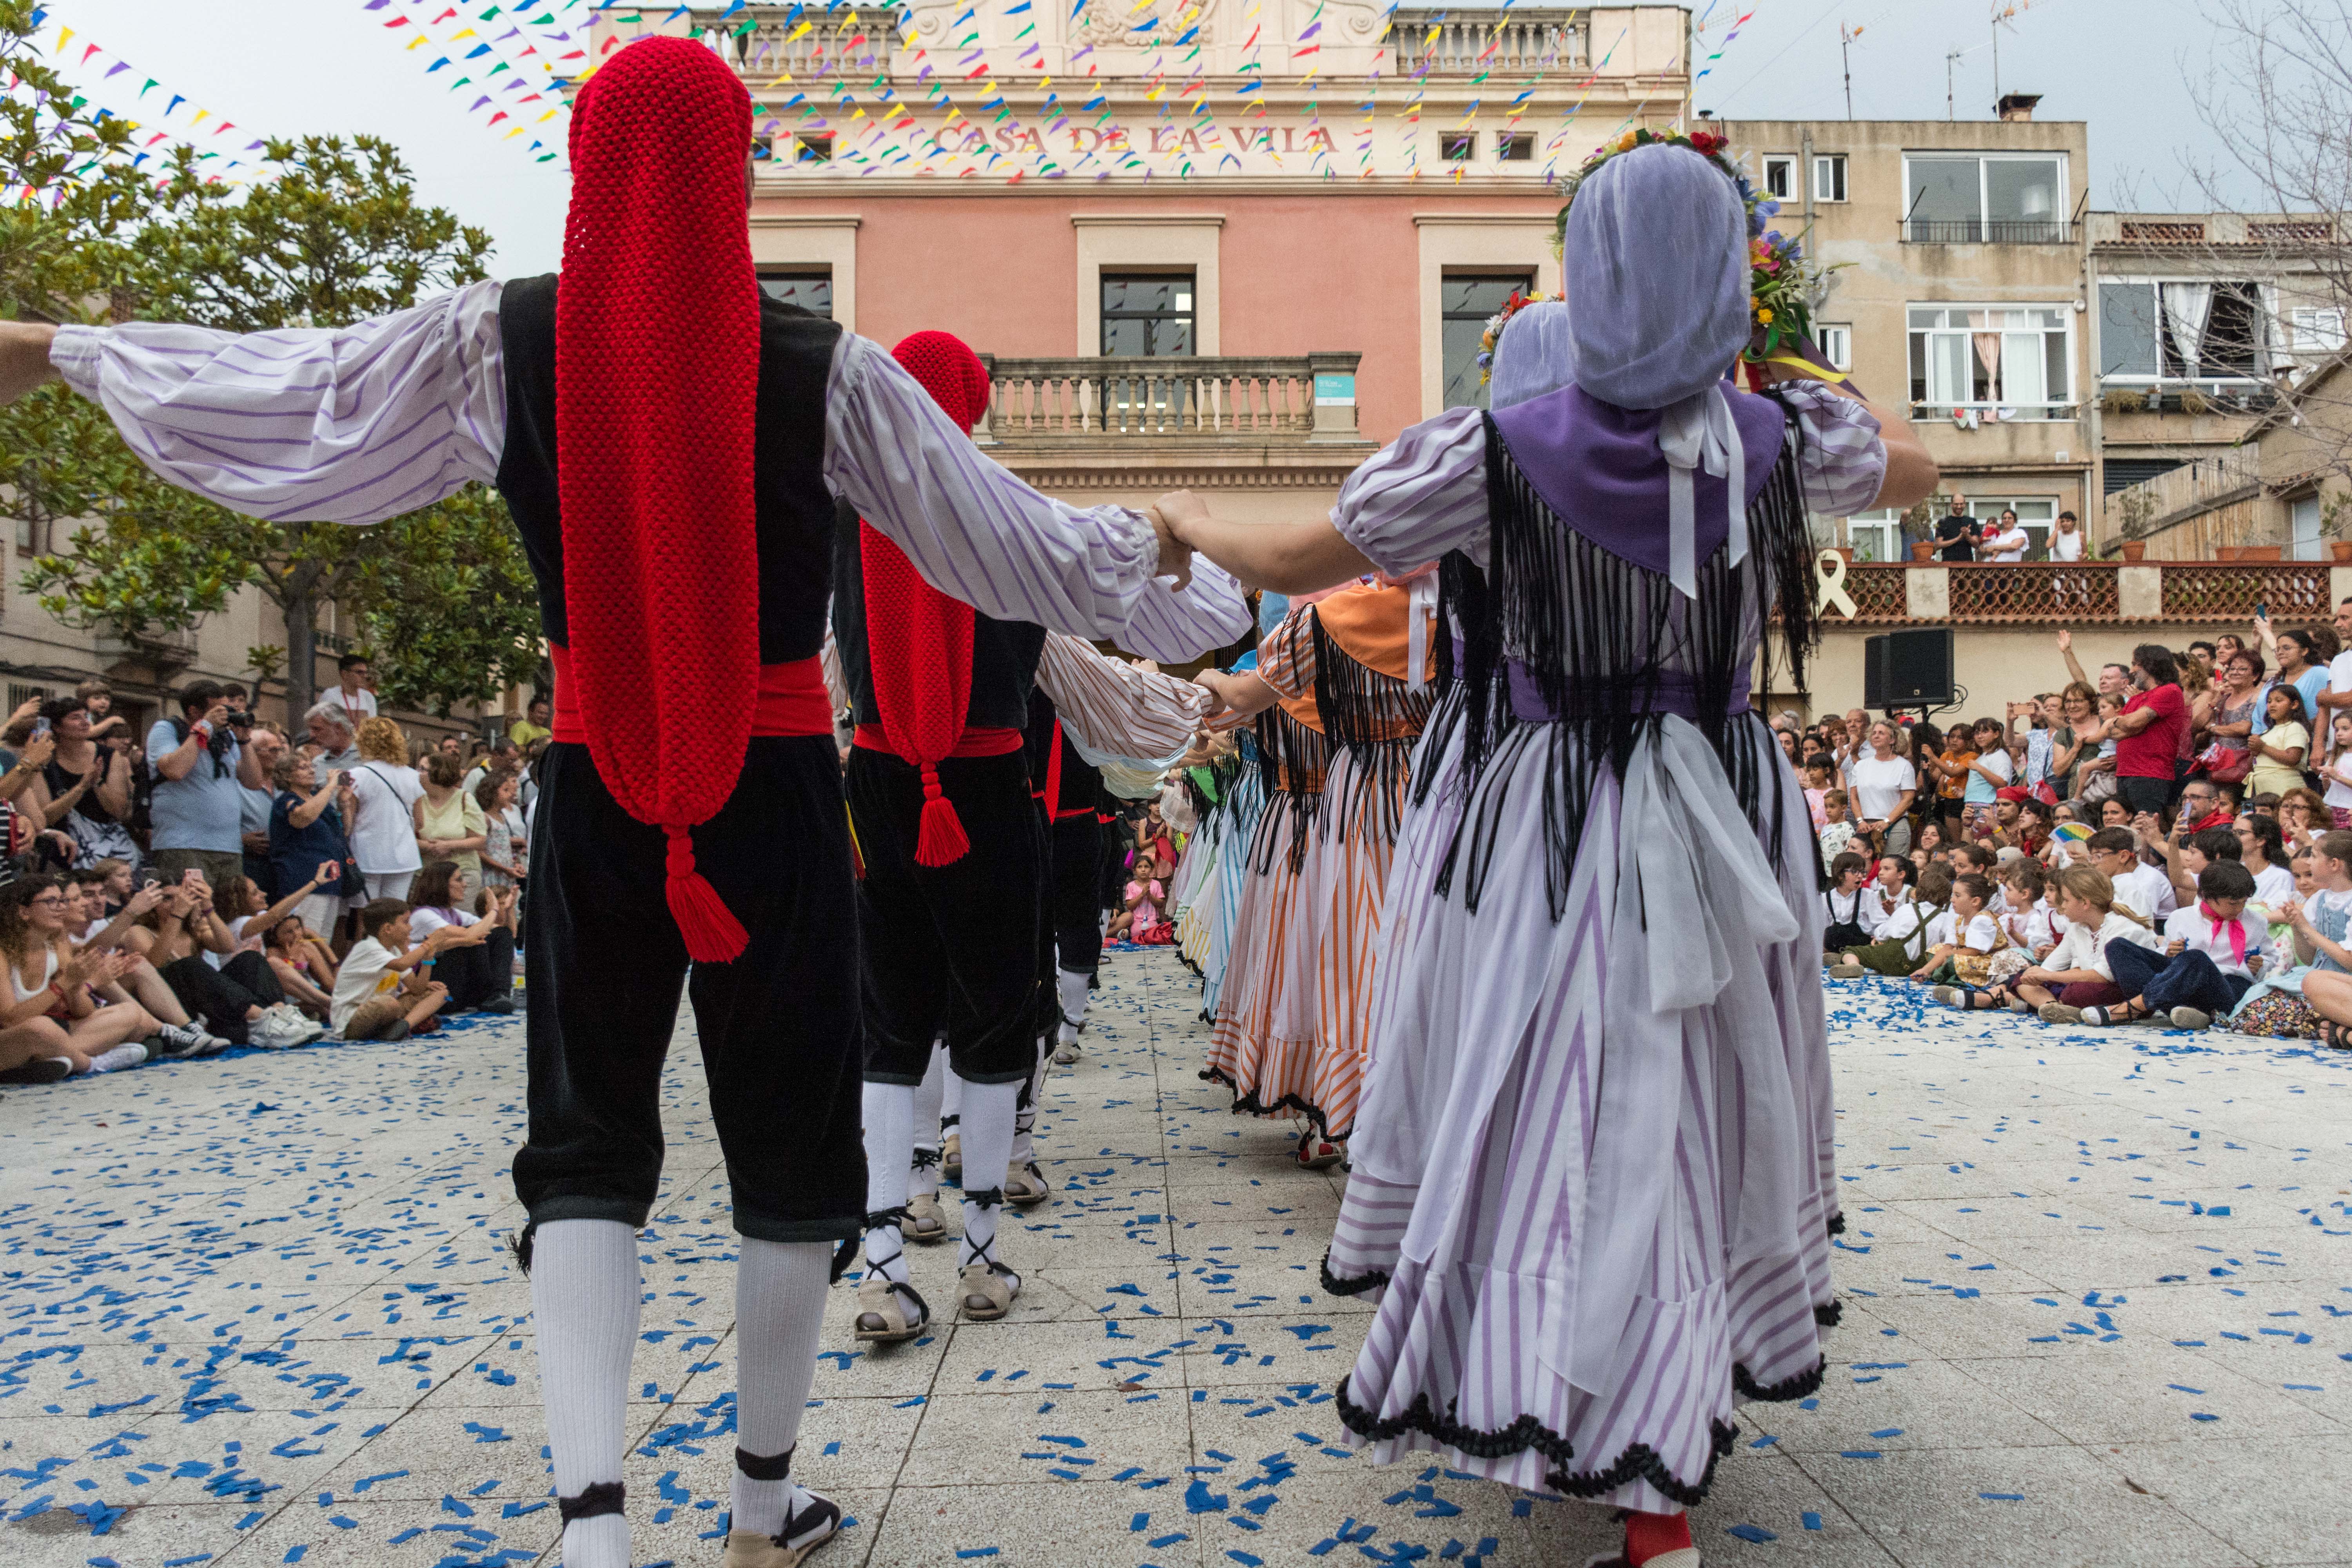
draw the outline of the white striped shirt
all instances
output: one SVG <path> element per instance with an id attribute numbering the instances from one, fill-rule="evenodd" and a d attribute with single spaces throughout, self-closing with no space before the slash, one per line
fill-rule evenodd
<path id="1" fill-rule="evenodd" d="M 503 285 L 488 280 L 344 328 L 278 330 L 245 335 L 156 322 L 58 330 L 50 361 L 74 390 L 100 403 L 140 458 L 162 478 L 238 511 L 272 521 L 378 521 L 436 502 L 470 481 L 495 483 L 506 421 L 498 310 Z M 1146 518 L 1118 506 L 1079 510 L 1043 496 L 980 451 L 911 376 L 875 342 L 843 332 L 828 375 L 824 479 L 907 553 L 928 581 L 994 618 L 1032 621 L 1080 637 L 1109 638 L 1149 658 L 1180 659 L 1237 639 L 1252 624 L 1238 584 L 1203 560 L 1185 591 L 1158 577 L 1159 544 Z"/>
<path id="2" fill-rule="evenodd" d="M 1344 483 L 1331 515 L 1333 525 L 1365 557 L 1385 572 L 1402 574 L 1459 548 L 1482 568 L 1486 564 L 1488 528 L 1484 425 L 1480 409 L 1462 406 L 1415 425 L 1359 468 Z M 1877 420 L 1861 404 L 1809 382 L 1791 381 L 1776 388 L 1793 407 L 1801 437 L 1799 478 L 1810 510 L 1830 515 L 1848 515 L 1870 507 L 1882 489 L 1886 458 Z"/>

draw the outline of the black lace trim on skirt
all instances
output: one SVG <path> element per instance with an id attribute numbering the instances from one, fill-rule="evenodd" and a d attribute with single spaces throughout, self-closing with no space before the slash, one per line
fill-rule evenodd
<path id="1" fill-rule="evenodd" d="M 1694 1482 L 1675 1476 L 1657 1453 L 1643 1443 L 1631 1444 L 1602 1469 L 1581 1471 L 1570 1469 L 1575 1457 L 1572 1445 L 1532 1416 L 1523 1415 L 1507 1427 L 1483 1432 L 1436 1413 L 1425 1395 L 1418 1395 L 1402 1416 L 1381 1418 L 1350 1402 L 1345 1378 L 1335 1390 L 1335 1407 L 1340 1419 L 1353 1433 L 1370 1442 L 1388 1441 L 1416 1431 L 1471 1458 L 1496 1459 L 1533 1450 L 1557 1467 L 1547 1473 L 1546 1484 L 1565 1495 L 1590 1499 L 1639 1479 L 1684 1507 L 1695 1506 L 1708 1494 L 1718 1461 L 1733 1450 L 1738 1429 L 1729 1422 L 1712 1421 L 1709 1459 L 1705 1472 Z"/>
<path id="2" fill-rule="evenodd" d="M 1220 1069 L 1203 1067 L 1198 1075 L 1202 1080 L 1220 1084 L 1234 1093 L 1235 1099 L 1231 1110 L 1234 1113 L 1273 1118 L 1287 1113 L 1304 1116 L 1314 1127 L 1319 1136 L 1327 1141 L 1338 1142 L 1349 1135 L 1347 1131 L 1335 1135 L 1329 1131 L 1328 1114 L 1320 1108 L 1295 1094 L 1286 1094 L 1270 1102 L 1262 1100 L 1255 1091 L 1244 1094 L 1235 1079 Z"/>
<path id="3" fill-rule="evenodd" d="M 1389 1272 L 1375 1270 L 1361 1276 L 1347 1277 L 1335 1276 L 1330 1268 L 1330 1254 L 1328 1248 L 1320 1265 L 1320 1280 L 1323 1289 L 1328 1293 L 1342 1297 L 1355 1297 L 1383 1288 L 1390 1282 L 1391 1276 Z"/>

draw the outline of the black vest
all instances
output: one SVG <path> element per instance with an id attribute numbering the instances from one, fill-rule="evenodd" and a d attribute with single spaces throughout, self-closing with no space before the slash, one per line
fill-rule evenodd
<path id="1" fill-rule="evenodd" d="M 1030 696 L 1045 635 L 1043 627 L 1030 623 L 999 621 L 975 612 L 972 645 L 972 671 L 965 727 L 1022 730 L 1028 722 Z M 874 697 L 866 616 L 858 514 L 846 501 L 836 502 L 834 521 L 833 582 L 835 586 L 832 616 L 835 641 L 858 724 L 877 724 L 881 720 Z"/>
<path id="2" fill-rule="evenodd" d="M 1057 713 L 1052 701 L 1041 689 L 1032 690 L 1024 742 L 1034 788 L 1055 821 L 1075 811 L 1098 812 L 1107 795 L 1099 772 L 1076 750 L 1066 728 L 1056 734 Z M 1057 742 L 1060 752 L 1058 800 L 1043 799 L 1051 771 L 1054 749 Z"/>
<path id="3" fill-rule="evenodd" d="M 754 445 L 754 491 L 761 663 L 789 663 L 815 656 L 821 650 L 828 582 L 833 499 L 823 479 L 825 392 L 839 325 L 762 296 Z M 496 484 L 514 518 L 539 589 L 542 631 L 551 643 L 568 647 L 556 454 L 555 329 L 556 275 L 547 274 L 506 284 L 499 310 L 507 404 L 505 443 Z"/>

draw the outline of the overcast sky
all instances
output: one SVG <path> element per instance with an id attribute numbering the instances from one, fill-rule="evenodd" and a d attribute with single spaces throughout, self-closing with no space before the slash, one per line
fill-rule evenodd
<path id="1" fill-rule="evenodd" d="M 494 271 L 522 276 L 555 267 L 568 185 L 565 178 L 482 126 L 445 89 L 448 71 L 427 77 L 430 51 L 403 52 L 404 30 L 383 27 L 404 5 L 369 13 L 361 0 L 47 0 L 53 17 L 78 33 L 58 64 L 100 102 L 139 118 L 168 89 L 255 133 L 369 132 L 389 138 L 404 151 L 423 196 L 489 230 L 499 242 Z M 2204 9 L 2185 0 L 2034 0 L 2001 31 L 2000 81 L 2003 89 L 2043 93 L 2042 117 L 2090 121 L 2094 205 L 2200 205 L 2180 174 L 2185 158 L 2210 158 L 2213 151 L 2183 77 L 2187 63 L 2210 54 L 2216 37 Z M 1756 13 L 1696 89 L 1695 104 L 1731 118 L 1837 117 L 1845 111 L 1838 45 L 1841 22 L 1864 29 L 1853 50 L 1853 112 L 1859 118 L 1942 118 L 1948 51 L 1967 50 L 1952 69 L 1959 117 L 1989 119 L 1995 84 L 1986 0 L 1719 0 L 1701 45 L 1702 57 L 1721 42 L 1724 19 L 1752 5 Z M 118 50 L 136 69 L 104 79 Z M 134 95 L 146 77 L 161 79 L 142 107 Z M 79 56 L 89 41 L 108 51 L 83 67 Z"/>

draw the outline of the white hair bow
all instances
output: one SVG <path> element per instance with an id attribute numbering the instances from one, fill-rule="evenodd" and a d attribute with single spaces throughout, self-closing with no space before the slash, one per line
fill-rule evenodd
<path id="1" fill-rule="evenodd" d="M 1744 561 L 1748 546 L 1745 495 L 1745 455 L 1728 402 L 1719 383 L 1663 409 L 1658 445 L 1668 465 L 1670 539 L 1669 574 L 1674 586 L 1687 598 L 1696 596 L 1695 471 L 1703 466 L 1707 473 L 1727 479 L 1728 563 L 1735 568 Z"/>

